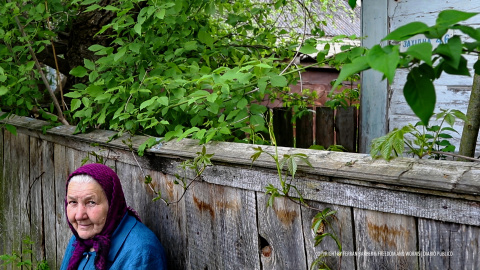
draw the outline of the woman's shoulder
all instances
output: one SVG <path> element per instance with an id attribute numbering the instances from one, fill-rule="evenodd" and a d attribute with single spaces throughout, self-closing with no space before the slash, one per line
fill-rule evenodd
<path id="1" fill-rule="evenodd" d="M 111 261 L 115 261 L 113 266 L 121 266 L 124 268 L 117 268 L 120 269 L 166 269 L 165 265 L 166 259 L 164 250 L 156 235 L 146 226 L 130 215 L 124 222 L 122 229 L 123 232 L 115 237 L 114 242 L 110 251 Z M 116 269 L 115 267 L 111 269 Z"/>

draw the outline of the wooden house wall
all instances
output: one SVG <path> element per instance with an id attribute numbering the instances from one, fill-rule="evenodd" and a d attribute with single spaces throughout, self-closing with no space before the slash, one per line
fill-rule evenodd
<path id="1" fill-rule="evenodd" d="M 373 71 L 364 72 L 363 76 L 361 114 L 361 152 L 366 152 L 372 139 L 383 135 L 387 132 L 410 123 L 414 124 L 419 121 L 406 102 L 402 92 L 406 81 L 407 70 L 401 69 L 397 73 L 392 84 L 388 87 L 385 81 L 381 82 L 381 74 Z M 364 45 L 368 47 L 379 43 L 382 38 L 392 31 L 405 24 L 418 21 L 433 25 L 440 10 L 453 9 L 469 12 L 480 12 L 480 5 L 477 0 L 432 1 L 424 0 L 380 0 L 366 0 L 362 2 L 363 14 L 362 18 L 363 32 L 362 36 L 366 37 Z M 443 109 L 456 109 L 466 113 L 473 81 L 473 77 L 444 74 L 435 83 L 437 103 L 435 113 Z M 463 127 L 463 121 L 457 121 L 454 126 L 458 133 L 452 133 L 453 138 L 451 142 L 458 148 Z M 480 14 L 463 23 L 476 27 L 480 27 Z M 473 65 L 477 58 L 477 56 L 466 56 L 471 74 L 473 75 Z M 464 35 L 459 31 L 455 30 L 446 34 L 451 35 Z M 378 110 L 386 108 L 386 112 L 380 114 Z M 416 40 L 418 37 L 411 38 Z"/>

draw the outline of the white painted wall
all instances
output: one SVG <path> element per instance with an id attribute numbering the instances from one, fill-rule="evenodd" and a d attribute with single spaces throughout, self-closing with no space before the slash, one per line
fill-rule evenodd
<path id="1" fill-rule="evenodd" d="M 439 12 L 446 9 L 453 9 L 471 12 L 480 12 L 480 0 L 451 0 L 447 1 L 417 0 L 388 0 L 388 21 L 389 25 L 388 32 L 390 32 L 401 26 L 414 21 L 420 21 L 429 25 L 433 25 Z M 441 109 L 458 109 L 466 114 L 473 77 L 460 76 L 454 76 L 443 73 L 441 78 L 435 82 L 437 98 L 436 113 Z M 399 70 L 392 85 L 389 86 L 389 100 L 388 117 L 387 122 L 389 131 L 403 126 L 409 123 L 415 123 L 419 121 L 408 106 L 403 95 L 403 87 L 406 81 L 407 70 Z M 478 15 L 465 22 L 465 23 L 476 27 L 480 27 L 480 15 Z M 468 56 L 469 64 L 469 68 L 473 76 L 473 64 L 477 56 Z M 455 137 L 452 141 L 456 146 L 458 151 L 460 136 L 459 134 L 451 134 Z M 461 134 L 463 127 L 463 121 L 455 124 L 454 128 Z M 462 34 L 457 31 L 452 34 Z M 477 145 L 477 153 L 480 148 Z M 364 0 L 364 2 L 369 1 L 373 0 Z"/>

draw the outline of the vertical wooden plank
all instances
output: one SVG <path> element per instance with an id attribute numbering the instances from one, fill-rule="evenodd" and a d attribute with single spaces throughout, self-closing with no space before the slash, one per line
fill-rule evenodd
<path id="1" fill-rule="evenodd" d="M 0 200 L 0 254 L 5 254 L 6 252 L 5 247 L 7 239 L 6 232 L 7 232 L 6 221 L 7 223 L 6 214 L 6 201 L 5 203 L 6 198 L 7 190 L 5 178 L 4 161 L 5 163 L 4 142 L 4 129 L 0 127 L 0 195 L 1 193 Z"/>
<path id="2" fill-rule="evenodd" d="M 385 135 L 388 129 L 387 120 L 388 86 L 386 80 L 382 80 L 383 74 L 377 71 L 371 70 L 362 72 L 362 86 L 360 102 L 360 129 L 359 152 L 364 153 L 369 153 L 371 141 L 375 138 Z M 362 1 L 362 20 L 362 45 L 369 48 L 379 43 L 387 34 L 388 23 L 387 8 L 389 1 L 379 0 Z"/>
<path id="3" fill-rule="evenodd" d="M 45 258 L 51 267 L 54 268 L 57 260 L 56 248 L 57 242 L 56 221 L 56 206 L 55 185 L 54 162 L 54 144 L 46 141 L 42 141 L 42 171 L 43 175 L 41 185 L 42 183 L 42 194 L 44 221 L 45 239 L 44 237 L 45 253 Z"/>
<path id="4" fill-rule="evenodd" d="M 291 108 L 273 108 L 273 123 L 274 133 L 276 140 L 278 146 L 293 147 L 294 145 L 293 125 L 292 122 L 292 113 Z"/>
<path id="5" fill-rule="evenodd" d="M 5 213 L 6 215 L 5 201 L 7 192 L 6 188 L 6 184 L 4 180 L 4 164 L 5 160 L 4 155 L 4 144 L 3 142 L 4 138 L 3 133 L 4 135 L 4 129 L 0 127 L 0 195 L 1 193 L 0 200 L 0 254 L 5 254 L 6 234 L 6 222 Z"/>
<path id="6" fill-rule="evenodd" d="M 5 140 L 5 175 L 4 179 L 6 182 L 8 191 L 4 195 L 6 198 L 6 216 L 8 223 L 6 230 L 7 239 L 5 253 L 18 252 L 22 252 L 22 243 L 23 237 L 29 235 L 29 222 L 26 207 L 26 199 L 28 194 L 29 172 L 29 137 L 19 133 L 15 136 L 8 132 L 4 132 Z M 6 269 L 11 269 L 10 266 Z"/>
<path id="7" fill-rule="evenodd" d="M 55 197 L 56 201 L 55 206 L 55 219 L 56 241 L 56 265 L 49 265 L 53 269 L 58 269 L 61 265 L 66 247 L 72 235 L 69 227 L 68 227 L 64 204 L 66 193 L 65 187 L 68 176 L 74 169 L 74 165 L 75 159 L 74 154 L 74 150 L 61 145 L 55 144 L 54 147 L 54 165 Z"/>
<path id="8" fill-rule="evenodd" d="M 168 268 L 172 270 L 179 269 L 187 269 L 188 262 L 187 249 L 187 240 L 186 221 L 185 198 L 179 200 L 183 193 L 183 188 L 179 185 L 174 184 L 176 178 L 157 171 L 149 171 L 152 178 L 152 186 L 161 193 L 163 198 L 173 204 L 167 205 L 161 201 L 156 201 L 151 211 L 154 211 L 156 220 L 152 221 L 157 226 L 151 226 L 152 230 L 156 233 L 165 249 L 168 263 Z M 149 196 L 152 200 L 155 195 L 147 190 Z"/>
<path id="9" fill-rule="evenodd" d="M 318 246 L 314 246 L 315 243 L 314 238 L 317 232 L 314 232 L 311 227 L 313 223 L 315 216 L 320 212 L 327 208 L 336 211 L 335 218 L 328 219 L 332 227 L 331 229 L 328 225 L 324 225 L 318 233 L 330 233 L 337 236 L 341 244 L 343 252 L 350 252 L 355 251 L 355 243 L 353 223 L 352 210 L 350 207 L 346 207 L 309 201 L 308 204 L 312 207 L 317 208 L 317 210 L 302 207 L 302 219 L 305 242 L 305 247 L 307 255 L 307 261 L 309 269 L 313 261 L 317 259 L 322 253 L 330 254 L 339 251 L 337 244 L 331 237 L 325 237 L 324 239 Z M 343 256 L 331 255 L 324 260 L 330 269 L 339 269 L 352 270 L 356 269 L 355 258 L 354 256 Z"/>
<path id="10" fill-rule="evenodd" d="M 258 234 L 256 220 L 255 193 L 250 191 L 205 183 L 197 183 L 188 190 L 185 199 L 186 206 L 189 265 L 187 269 L 260 269 L 260 260 L 258 254 Z"/>
<path id="11" fill-rule="evenodd" d="M 316 140 L 315 144 L 324 146 L 325 149 L 334 144 L 334 112 L 332 108 L 326 107 L 316 107 L 316 121 L 315 140 Z"/>
<path id="12" fill-rule="evenodd" d="M 283 197 L 276 198 L 272 207 L 267 207 L 268 195 L 259 192 L 257 194 L 258 222 L 259 232 L 261 239 L 261 255 L 262 269 L 295 269 L 297 270 L 308 269 L 304 245 L 302 221 L 300 206 Z"/>
<path id="13" fill-rule="evenodd" d="M 417 250 L 416 225 L 415 218 L 407 216 L 378 212 L 360 209 L 354 209 L 354 219 L 357 251 L 364 255 L 357 255 L 357 268 L 362 270 L 375 269 L 400 269 L 398 270 L 418 269 L 418 258 L 414 256 L 408 256 L 404 253 Z"/>
<path id="14" fill-rule="evenodd" d="M 29 223 L 31 224 L 31 230 L 30 235 L 31 239 L 34 243 L 33 250 L 33 255 L 36 261 L 41 261 L 45 256 L 45 245 L 44 241 L 45 237 L 45 227 L 43 216 L 44 209 L 43 208 L 44 205 L 42 193 L 42 181 L 46 172 L 43 167 L 42 152 L 44 151 L 43 146 L 44 146 L 42 141 L 34 137 L 30 137 L 30 155 L 29 159 L 31 176 L 29 183 L 28 209 L 27 210 L 30 215 Z"/>
<path id="15" fill-rule="evenodd" d="M 299 148 L 308 148 L 313 145 L 314 141 L 313 134 L 313 112 L 309 112 L 304 114 L 299 118 L 297 119 L 296 124 L 296 129 L 295 133 L 296 141 L 296 147 Z"/>
<path id="16" fill-rule="evenodd" d="M 14 230 L 13 217 L 13 191 L 12 191 L 14 182 L 11 180 L 12 170 L 12 149 L 11 137 L 14 136 L 9 131 L 4 131 L 4 167 L 3 178 L 5 182 L 3 195 L 4 201 L 4 217 L 6 221 L 4 229 L 5 229 L 4 238 L 5 243 L 4 246 L 4 254 L 10 254 L 12 253 L 14 237 L 13 228 Z M 6 269 L 12 269 L 12 267 L 7 266 Z"/>
<path id="17" fill-rule="evenodd" d="M 419 218 L 418 221 L 420 261 L 420 269 L 480 269 L 480 227 L 463 225 L 463 224 L 450 223 L 431 220 Z"/>
<path id="18" fill-rule="evenodd" d="M 357 111 L 356 107 L 351 107 L 343 108 L 339 107 L 336 112 L 335 122 L 336 138 L 336 144 L 341 145 L 346 148 L 348 152 L 357 152 Z"/>

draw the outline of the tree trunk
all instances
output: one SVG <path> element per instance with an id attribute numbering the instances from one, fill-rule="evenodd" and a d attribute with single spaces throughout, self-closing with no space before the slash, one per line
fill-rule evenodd
<path id="1" fill-rule="evenodd" d="M 474 76 L 472 89 L 468 107 L 466 116 L 467 120 L 464 124 L 463 132 L 462 133 L 459 151 L 459 154 L 470 157 L 474 157 L 476 146 L 480 125 L 480 75 L 476 74 Z"/>

